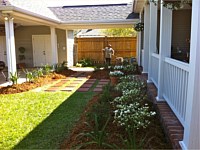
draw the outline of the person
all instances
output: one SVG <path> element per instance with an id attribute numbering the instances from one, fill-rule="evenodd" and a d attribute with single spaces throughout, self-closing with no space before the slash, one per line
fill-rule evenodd
<path id="1" fill-rule="evenodd" d="M 106 64 L 109 65 L 111 64 L 111 59 L 113 54 L 114 56 L 114 50 L 112 48 L 111 44 L 108 44 L 107 48 L 106 46 L 105 49 L 103 49 L 105 60 Z"/>

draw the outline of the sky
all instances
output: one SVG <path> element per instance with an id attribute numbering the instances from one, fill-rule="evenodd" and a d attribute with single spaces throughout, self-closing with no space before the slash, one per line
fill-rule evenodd
<path id="1" fill-rule="evenodd" d="M 48 5 L 51 6 L 61 6 L 65 5 L 65 6 L 69 5 L 67 6 L 80 5 L 88 5 L 103 4 L 109 4 L 124 3 L 128 3 L 134 1 L 132 0 L 45 0 L 48 1 Z"/>

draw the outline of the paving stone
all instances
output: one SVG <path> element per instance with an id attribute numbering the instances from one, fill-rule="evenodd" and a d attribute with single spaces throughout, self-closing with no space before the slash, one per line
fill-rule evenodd
<path id="1" fill-rule="evenodd" d="M 66 87 L 62 89 L 60 90 L 62 91 L 70 91 L 74 90 L 74 87 Z"/>
<path id="2" fill-rule="evenodd" d="M 88 79 L 88 81 L 96 81 L 96 79 Z"/>
<path id="3" fill-rule="evenodd" d="M 71 83 L 67 86 L 77 86 L 81 83 Z"/>
<path id="4" fill-rule="evenodd" d="M 99 88 L 97 87 L 92 90 L 95 92 L 102 92 L 103 91 L 102 88 Z"/>
<path id="5" fill-rule="evenodd" d="M 100 79 L 100 81 L 106 82 L 110 82 L 110 80 L 108 79 Z"/>
<path id="6" fill-rule="evenodd" d="M 76 91 L 81 92 L 85 92 L 89 91 L 89 88 L 81 88 L 83 87 L 80 88 Z"/>
<path id="7" fill-rule="evenodd" d="M 88 84 L 84 83 L 81 87 L 82 88 L 83 87 L 84 88 L 88 88 L 92 87 L 93 84 Z"/>
<path id="8" fill-rule="evenodd" d="M 88 84 L 90 83 L 91 84 L 95 83 L 95 81 L 91 81 L 87 80 L 89 81 L 84 82 Z"/>
<path id="9" fill-rule="evenodd" d="M 106 85 L 97 85 L 96 88 L 101 88 L 105 86 Z"/>
<path id="10" fill-rule="evenodd" d="M 54 92 L 59 90 L 60 89 L 55 87 L 51 87 L 45 90 L 46 91 Z"/>
<path id="11" fill-rule="evenodd" d="M 69 79 L 61 79 L 61 81 L 67 82 L 71 80 Z"/>

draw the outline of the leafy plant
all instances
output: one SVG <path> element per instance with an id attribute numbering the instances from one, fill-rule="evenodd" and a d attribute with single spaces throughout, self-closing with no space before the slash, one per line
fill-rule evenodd
<path id="1" fill-rule="evenodd" d="M 79 65 L 81 67 L 89 67 L 93 66 L 93 63 L 91 59 L 87 58 L 85 59 L 83 59 L 79 61 L 77 65 Z"/>
<path id="2" fill-rule="evenodd" d="M 95 113 L 94 116 L 94 128 L 88 123 L 86 121 L 86 125 L 92 130 L 89 132 L 80 133 L 78 136 L 79 138 L 84 137 L 89 138 L 89 141 L 81 144 L 76 147 L 77 148 L 79 149 L 85 147 L 85 146 L 94 144 L 101 148 L 101 147 L 105 146 L 103 147 L 112 148 L 116 148 L 116 146 L 112 145 L 109 144 L 105 142 L 106 140 L 106 138 L 107 134 L 105 130 L 109 122 L 110 118 L 110 117 L 108 118 L 102 128 L 101 128 L 99 124 L 97 115 Z"/>
<path id="3" fill-rule="evenodd" d="M 46 75 L 48 75 L 51 71 L 52 67 L 49 65 L 47 64 L 43 66 L 43 70 Z"/>
<path id="4" fill-rule="evenodd" d="M 16 71 L 14 74 L 10 72 L 10 79 L 12 83 L 13 84 L 17 84 L 17 82 L 19 78 L 19 77 Z"/>
<path id="5" fill-rule="evenodd" d="M 26 76 L 26 81 L 29 80 L 27 81 L 32 82 L 34 78 L 34 77 L 33 73 L 29 71 L 26 69 L 26 72 L 24 69 L 24 72 Z"/>
<path id="6" fill-rule="evenodd" d="M 56 72 L 60 72 L 64 70 L 67 70 L 68 69 L 67 64 L 66 60 L 65 62 L 64 60 L 63 63 L 59 63 L 55 65 L 55 70 Z"/>

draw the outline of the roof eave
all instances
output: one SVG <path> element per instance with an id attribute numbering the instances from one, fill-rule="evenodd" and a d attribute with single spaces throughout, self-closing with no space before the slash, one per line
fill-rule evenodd
<path id="1" fill-rule="evenodd" d="M 147 2 L 147 0 L 134 0 L 133 11 L 134 13 L 138 13 L 142 12 L 144 7 Z"/>
<path id="2" fill-rule="evenodd" d="M 138 22 L 140 20 L 138 19 L 130 19 L 128 20 L 106 20 L 90 21 L 79 21 L 69 22 L 71 21 L 66 22 L 62 22 L 62 24 L 60 24 L 61 27 L 67 29 L 88 29 L 88 28 L 92 29 L 96 29 L 113 28 L 128 28 L 133 27 L 133 24 Z"/>

